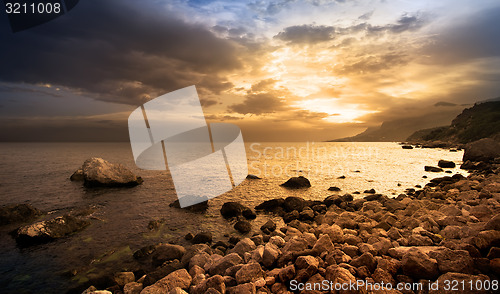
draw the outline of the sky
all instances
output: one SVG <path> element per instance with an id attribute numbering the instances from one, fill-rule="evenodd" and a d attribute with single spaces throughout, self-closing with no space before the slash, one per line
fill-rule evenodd
<path id="1" fill-rule="evenodd" d="M 168 92 L 192 85 L 196 86 L 208 122 L 229 122 L 239 125 L 246 141 L 322 141 L 354 135 L 384 122 L 409 117 L 435 118 L 437 124 L 450 120 L 465 107 L 479 101 L 500 97 L 500 2 L 451 0 L 438 1 L 376 0 L 318 0 L 242 1 L 84 0 L 68 13 L 52 21 L 24 31 L 12 33 L 4 12 L 0 16 L 0 141 L 128 141 L 127 118 L 133 110 L 148 101 Z"/>

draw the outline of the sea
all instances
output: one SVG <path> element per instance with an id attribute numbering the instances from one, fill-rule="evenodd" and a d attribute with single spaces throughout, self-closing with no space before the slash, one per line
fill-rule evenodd
<path id="1" fill-rule="evenodd" d="M 90 208 L 93 212 L 90 216 L 91 225 L 82 231 L 49 243 L 26 247 L 18 247 L 9 233 L 17 228 L 19 223 L 0 227 L 0 293 L 63 293 L 99 278 L 102 274 L 139 269 L 138 265 L 132 256 L 133 252 L 144 246 L 164 242 L 188 245 L 184 237 L 187 233 L 212 232 L 215 240 L 227 240 L 229 236 L 240 236 L 233 227 L 234 223 L 222 218 L 219 211 L 224 202 L 237 201 L 252 208 L 265 200 L 295 196 L 313 200 L 322 200 L 331 195 L 358 192 L 354 197 L 365 197 L 364 191 L 373 188 L 378 193 L 394 197 L 418 185 L 423 186 L 432 178 L 459 173 L 466 176 L 466 172 L 458 168 L 463 155 L 462 151 L 454 152 L 444 149 L 402 149 L 400 144 L 393 142 L 250 142 L 245 144 L 248 163 L 248 172 L 261 178 L 257 180 L 246 179 L 232 190 L 210 200 L 208 210 L 201 214 L 168 206 L 177 199 L 174 186 L 168 171 L 142 170 L 136 167 L 129 143 L 0 143 L 0 205 L 28 203 L 47 213 L 42 220 L 71 212 Z M 111 162 L 123 164 L 145 180 L 143 184 L 132 188 L 85 188 L 81 182 L 71 182 L 69 176 L 89 157 L 100 157 Z M 291 177 L 301 175 L 307 177 L 312 185 L 309 189 L 290 190 L 279 186 Z M 457 164 L 457 168 L 447 169 L 449 173 L 433 173 L 423 171 L 426 165 L 436 166 L 440 159 L 453 161 Z M 270 219 L 282 224 L 281 218 L 267 214 L 258 214 L 257 220 L 252 221 L 253 231 L 258 232 L 261 225 Z M 164 224 L 157 230 L 148 230 L 148 222 L 156 219 L 164 219 Z M 327 191 L 332 186 L 340 188 L 340 192 Z"/>

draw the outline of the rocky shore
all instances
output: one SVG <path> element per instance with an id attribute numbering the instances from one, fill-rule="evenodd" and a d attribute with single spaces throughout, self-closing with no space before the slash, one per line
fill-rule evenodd
<path id="1" fill-rule="evenodd" d="M 422 190 L 408 189 L 406 193 L 393 198 L 373 192 L 362 198 L 355 198 L 349 194 L 328 196 L 322 201 L 311 201 L 296 197 L 268 200 L 256 206 L 254 210 L 235 202 L 224 204 L 220 211 L 223 217 L 237 221 L 242 228 L 240 237 L 230 237 L 226 240 L 213 240 L 209 232 L 185 236 L 194 244 L 189 246 L 161 243 L 142 248 L 135 252 L 134 257 L 142 263 L 152 265 L 154 269 L 149 271 L 122 272 L 114 273 L 112 280 L 114 284 L 101 291 L 92 286 L 82 293 L 120 293 L 129 294 L 172 293 L 406 293 L 498 293 L 500 269 L 500 162 L 490 155 L 477 162 L 472 156 L 464 165 L 472 173 L 466 178 L 458 174 L 432 179 Z M 252 230 L 251 220 L 255 217 L 255 212 L 269 216 L 269 220 L 258 230 Z M 279 228 L 270 216 L 281 216 L 286 226 Z M 305 179 L 292 179 L 287 183 L 304 183 Z M 294 184 L 290 187 L 308 189 L 306 183 L 302 186 Z M 442 162 L 443 169 L 452 164 Z"/>

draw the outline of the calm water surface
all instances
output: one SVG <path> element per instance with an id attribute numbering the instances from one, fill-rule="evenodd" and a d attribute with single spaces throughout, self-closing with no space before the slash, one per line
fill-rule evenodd
<path id="1" fill-rule="evenodd" d="M 219 210 L 225 201 L 237 201 L 252 207 L 265 200 L 279 197 L 298 196 L 308 199 L 321 200 L 333 193 L 326 190 L 331 186 L 338 186 L 344 194 L 374 188 L 377 192 L 396 196 L 407 188 L 425 184 L 431 178 L 446 174 L 424 172 L 424 165 L 436 165 L 439 159 L 450 160 L 460 164 L 463 153 L 438 149 L 422 149 L 404 150 L 396 143 L 309 143 L 246 143 L 249 173 L 261 176 L 263 180 L 246 180 L 233 190 L 211 200 L 209 210 L 204 214 L 191 213 L 167 206 L 177 198 L 167 171 L 146 171 L 135 168 L 129 143 L 0 143 L 0 205 L 27 202 L 53 216 L 88 207 L 95 208 L 90 226 L 80 233 L 46 244 L 25 248 L 18 248 L 8 232 L 15 229 L 16 225 L 0 227 L 0 292 L 11 293 L 63 293 L 68 289 L 106 272 L 138 269 L 132 258 L 132 252 L 143 246 L 160 242 L 175 242 L 186 245 L 183 237 L 187 232 L 195 233 L 205 230 L 213 231 L 214 239 L 222 239 L 224 234 L 237 234 L 230 223 L 220 217 Z M 144 178 L 144 183 L 138 187 L 123 189 L 85 189 L 81 184 L 69 181 L 69 177 L 88 157 L 101 157 L 109 161 L 122 163 Z M 290 177 L 302 174 L 311 180 L 312 187 L 306 190 L 288 190 L 278 186 Z M 165 218 L 167 223 L 160 231 L 149 231 L 146 226 L 151 219 Z M 260 215 L 252 224 L 256 231 L 270 216 Z M 452 172 L 466 175 L 464 171 L 454 168 Z M 345 179 L 337 179 L 344 174 Z"/>

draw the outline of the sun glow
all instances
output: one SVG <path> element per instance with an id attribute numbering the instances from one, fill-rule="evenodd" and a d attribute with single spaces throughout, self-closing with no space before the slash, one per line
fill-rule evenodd
<path id="1" fill-rule="evenodd" d="M 327 113 L 329 116 L 322 119 L 334 123 L 356 123 L 361 122 L 356 119 L 368 114 L 378 112 L 374 111 L 360 109 L 358 105 L 350 104 L 341 104 L 337 102 L 335 98 L 320 98 L 316 99 L 303 100 L 299 102 L 294 106 L 302 108 L 310 111 Z"/>

